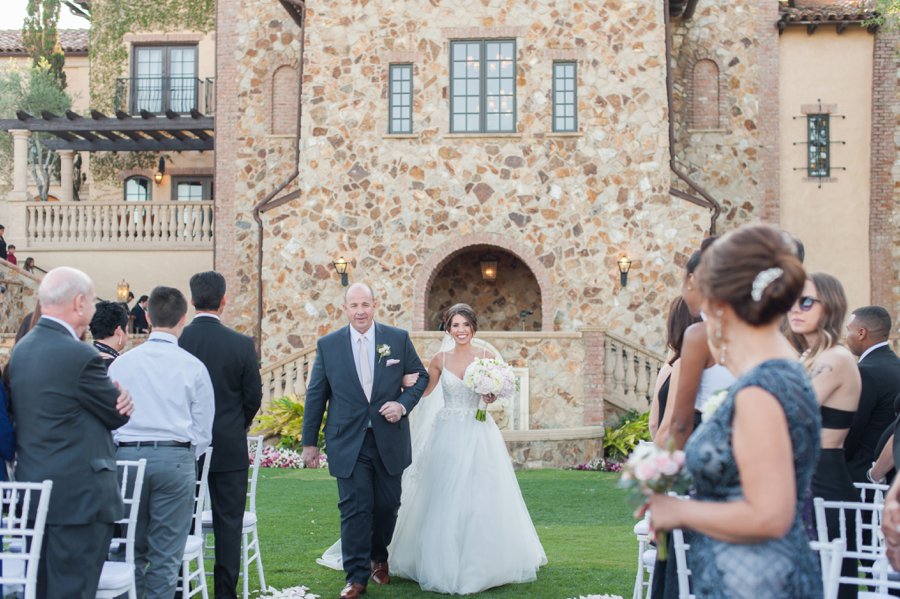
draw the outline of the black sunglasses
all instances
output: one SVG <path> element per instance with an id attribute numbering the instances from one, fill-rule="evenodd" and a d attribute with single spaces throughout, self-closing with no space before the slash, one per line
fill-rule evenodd
<path id="1" fill-rule="evenodd" d="M 812 309 L 813 305 L 816 303 L 821 303 L 821 301 L 817 299 L 810 296 L 803 296 L 798 299 L 796 303 L 801 311 L 806 312 Z"/>

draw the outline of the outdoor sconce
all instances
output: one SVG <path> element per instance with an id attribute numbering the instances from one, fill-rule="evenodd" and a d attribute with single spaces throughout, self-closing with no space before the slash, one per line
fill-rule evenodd
<path id="1" fill-rule="evenodd" d="M 618 267 L 620 274 L 620 285 L 623 287 L 627 285 L 627 276 L 633 262 L 626 256 L 622 256 L 617 262 Z"/>
<path id="2" fill-rule="evenodd" d="M 347 276 L 348 263 L 342 256 L 338 260 L 333 262 L 333 266 L 336 272 L 341 275 L 341 282 L 342 286 L 348 286 L 348 274 Z"/>
<path id="3" fill-rule="evenodd" d="M 116 292 L 119 303 L 126 303 L 128 299 L 130 288 L 129 284 L 123 279 L 117 286 Z"/>
<path id="4" fill-rule="evenodd" d="M 161 156 L 159 159 L 157 171 L 154 175 L 154 180 L 157 185 L 161 184 L 163 180 L 165 172 L 165 162 L 164 157 Z"/>
<path id="5" fill-rule="evenodd" d="M 488 281 L 495 281 L 497 277 L 498 267 L 498 258 L 490 254 L 485 254 L 480 259 L 480 267 L 483 280 Z"/>

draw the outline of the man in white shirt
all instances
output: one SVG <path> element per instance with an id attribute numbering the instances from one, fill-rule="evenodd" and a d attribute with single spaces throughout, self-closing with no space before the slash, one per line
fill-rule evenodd
<path id="1" fill-rule="evenodd" d="M 145 343 L 118 358 L 110 367 L 109 377 L 130 389 L 139 415 L 114 432 L 118 459 L 137 460 L 145 457 L 147 463 L 139 510 L 134 553 L 138 596 L 149 599 L 173 597 L 192 516 L 196 475 L 196 459 L 210 446 L 214 413 L 213 387 L 206 368 L 198 359 L 179 347 L 177 342 L 186 321 L 187 303 L 182 293 L 174 288 L 158 286 L 151 292 L 146 313 L 154 329 Z"/>

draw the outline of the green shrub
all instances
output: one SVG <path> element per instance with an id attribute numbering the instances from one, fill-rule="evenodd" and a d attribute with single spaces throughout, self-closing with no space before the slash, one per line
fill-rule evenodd
<path id="1" fill-rule="evenodd" d="M 265 412 L 259 416 L 257 425 L 253 431 L 258 434 L 262 434 L 267 438 L 279 436 L 278 447 L 298 451 L 303 450 L 301 441 L 304 410 L 304 401 L 300 396 L 290 395 L 273 400 Z M 324 436 L 322 432 L 327 417 L 327 413 L 321 425 L 318 443 L 320 451 L 324 448 Z"/>
<path id="2" fill-rule="evenodd" d="M 650 441 L 649 422 L 649 412 L 640 414 L 632 410 L 621 417 L 616 428 L 607 431 L 603 440 L 605 455 L 610 458 L 619 459 L 626 459 L 633 451 L 640 441 Z"/>

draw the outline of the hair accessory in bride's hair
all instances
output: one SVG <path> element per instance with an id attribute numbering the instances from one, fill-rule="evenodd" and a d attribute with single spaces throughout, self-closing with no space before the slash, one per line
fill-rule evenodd
<path id="1" fill-rule="evenodd" d="M 768 269 L 764 270 L 757 274 L 752 284 L 751 297 L 755 303 L 761 300 L 764 290 L 777 279 L 784 274 L 783 268 L 773 267 Z"/>

